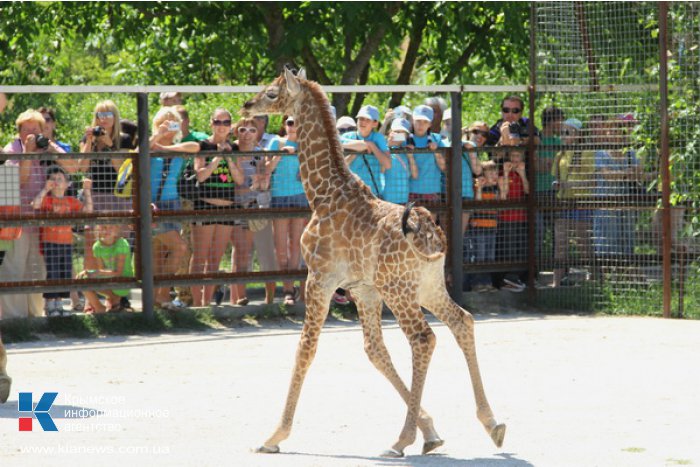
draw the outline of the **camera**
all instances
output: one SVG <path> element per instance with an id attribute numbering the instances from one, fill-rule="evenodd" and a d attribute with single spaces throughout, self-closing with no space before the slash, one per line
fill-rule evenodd
<path id="1" fill-rule="evenodd" d="M 520 122 L 513 122 L 509 123 L 509 131 L 512 136 L 516 136 L 519 137 L 523 136 L 524 130 L 523 132 L 524 128 L 518 123 Z"/>
<path id="2" fill-rule="evenodd" d="M 171 121 L 168 124 L 168 131 L 175 132 L 182 130 L 179 122 Z"/>
<path id="3" fill-rule="evenodd" d="M 92 129 L 92 135 L 96 137 L 102 136 L 106 134 L 105 130 L 104 128 L 100 126 L 97 126 Z"/>
<path id="4" fill-rule="evenodd" d="M 35 135 L 35 143 L 38 149 L 44 149 L 48 148 L 50 142 L 49 138 L 46 137 L 42 134 L 39 134 Z"/>

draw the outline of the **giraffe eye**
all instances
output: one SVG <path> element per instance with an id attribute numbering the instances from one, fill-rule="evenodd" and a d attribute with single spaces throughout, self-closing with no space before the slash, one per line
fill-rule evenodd
<path id="1" fill-rule="evenodd" d="M 278 95 L 276 92 L 272 91 L 268 91 L 266 94 L 267 98 L 273 100 L 277 99 Z"/>

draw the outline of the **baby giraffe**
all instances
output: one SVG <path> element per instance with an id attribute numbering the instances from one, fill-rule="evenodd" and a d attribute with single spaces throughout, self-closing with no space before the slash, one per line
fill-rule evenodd
<path id="1" fill-rule="evenodd" d="M 444 266 L 446 243 L 442 230 L 434 224 L 429 211 L 423 208 L 404 207 L 380 200 L 372 194 L 369 188 L 353 176 L 346 164 L 327 97 L 319 85 L 306 79 L 302 69 L 297 75 L 287 69 L 283 74 L 245 104 L 240 113 L 245 116 L 264 114 L 294 114 L 297 131 L 301 180 L 312 211 L 312 216 L 301 238 L 302 253 L 308 268 L 306 287 L 306 315 L 296 356 L 296 361 L 281 422 L 275 432 L 257 451 L 269 453 L 279 452 L 279 443 L 289 436 L 302 384 L 314 356 L 333 292 L 339 287 L 351 290 L 355 299 L 364 336 L 365 350 L 371 361 L 396 389 L 407 405 L 407 415 L 398 439 L 383 455 L 389 457 L 403 457 L 405 448 L 415 442 L 417 427 L 424 436 L 423 454 L 444 444 L 433 427 L 432 418 L 420 406 L 424 382 L 436 339 L 421 310 L 423 306 L 450 328 L 466 358 L 477 406 L 477 416 L 497 446 L 502 446 L 506 426 L 496 422 L 485 395 L 476 358 L 473 317 L 450 298 L 445 287 Z M 383 341 L 381 326 L 382 301 L 390 308 L 411 346 L 413 370 L 410 390 L 404 383 L 396 371 Z"/>

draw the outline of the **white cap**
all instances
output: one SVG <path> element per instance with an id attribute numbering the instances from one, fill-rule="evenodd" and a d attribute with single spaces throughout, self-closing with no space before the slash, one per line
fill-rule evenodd
<path id="1" fill-rule="evenodd" d="M 336 129 L 341 129 L 353 127 L 357 127 L 357 125 L 355 121 L 352 117 L 348 116 L 342 116 L 337 120 L 336 125 Z"/>

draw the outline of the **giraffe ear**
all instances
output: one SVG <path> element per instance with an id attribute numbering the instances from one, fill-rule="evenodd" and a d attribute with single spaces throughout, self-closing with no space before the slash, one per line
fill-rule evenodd
<path id="1" fill-rule="evenodd" d="M 301 67 L 303 68 L 300 68 L 297 74 L 297 78 L 306 80 L 307 78 L 305 68 Z"/>
<path id="2" fill-rule="evenodd" d="M 292 96 L 296 94 L 300 91 L 300 86 L 299 82 L 297 78 L 292 71 L 285 67 L 285 79 L 287 87 L 288 92 Z"/>

